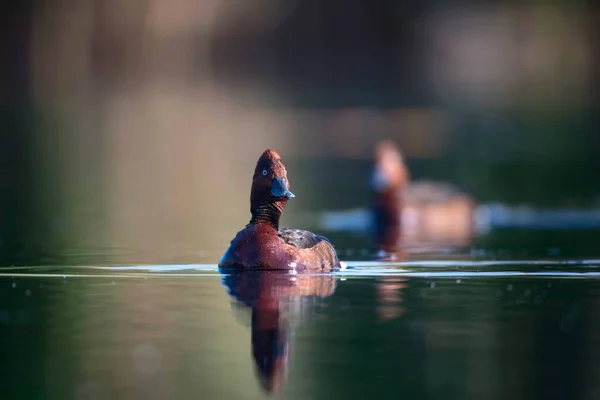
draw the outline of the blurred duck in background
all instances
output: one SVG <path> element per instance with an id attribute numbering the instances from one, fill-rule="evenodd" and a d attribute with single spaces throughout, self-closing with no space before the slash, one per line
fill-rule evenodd
<path id="1" fill-rule="evenodd" d="M 478 204 L 472 197 L 451 184 L 424 180 L 411 182 L 410 174 L 400 151 L 395 143 L 386 140 L 377 144 L 374 152 L 373 167 L 369 189 L 373 197 L 370 207 L 328 211 L 319 215 L 319 227 L 325 231 L 352 232 L 368 233 L 380 259 L 384 257 L 389 260 L 399 260 L 403 257 L 400 248 L 422 254 L 432 251 L 436 252 L 467 247 L 477 235 L 485 234 L 493 230 L 512 229 L 593 229 L 600 226 L 600 208 L 596 206 L 586 209 L 541 209 L 528 205 L 510 205 L 498 202 Z"/>
<path id="2" fill-rule="evenodd" d="M 386 253 L 396 253 L 401 232 L 403 217 L 404 196 L 409 179 L 409 174 L 400 154 L 392 142 L 386 141 L 378 144 L 375 150 L 374 168 L 371 183 L 374 194 L 372 207 L 373 217 L 372 223 L 374 247 Z"/>
<path id="3" fill-rule="evenodd" d="M 427 181 L 410 182 L 410 175 L 397 146 L 392 141 L 382 141 L 376 147 L 374 154 L 374 165 L 371 183 L 374 198 L 372 208 L 372 221 L 374 246 L 385 253 L 398 253 L 400 237 L 403 243 L 440 246 L 459 246 L 467 244 L 473 235 L 475 203 L 471 197 L 452 186 L 446 183 Z"/>

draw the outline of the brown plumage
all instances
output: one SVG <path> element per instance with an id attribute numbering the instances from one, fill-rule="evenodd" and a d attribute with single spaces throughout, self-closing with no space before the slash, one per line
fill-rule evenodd
<path id="1" fill-rule="evenodd" d="M 219 262 L 219 267 L 224 268 L 235 267 L 273 269 L 319 270 L 327 270 L 341 266 L 333 245 L 324 237 L 308 231 L 279 228 L 279 221 L 288 200 L 295 196 L 291 193 L 286 169 L 280 156 L 275 150 L 267 149 L 261 156 L 256 165 L 253 177 L 250 199 L 251 220 L 247 226 L 237 234 Z"/>

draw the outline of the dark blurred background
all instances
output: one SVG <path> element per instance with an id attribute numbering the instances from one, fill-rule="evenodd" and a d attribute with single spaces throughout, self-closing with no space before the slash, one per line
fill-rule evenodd
<path id="1" fill-rule="evenodd" d="M 0 261 L 3 265 L 56 262 L 58 257 L 92 256 L 85 260 L 110 261 L 123 252 L 157 256 L 193 247 L 210 252 L 213 263 L 236 231 L 247 222 L 250 179 L 257 156 L 268 146 L 278 149 L 286 161 L 297 197 L 284 218 L 301 226 L 303 211 L 364 206 L 368 198 L 365 184 L 374 143 L 388 137 L 399 144 L 415 179 L 430 178 L 454 183 L 479 200 L 544 207 L 591 207 L 600 204 L 600 153 L 598 81 L 599 2 L 592 1 L 470 1 L 262 0 L 243 2 L 232 0 L 88 0 L 6 1 L 1 14 L 0 163 Z"/>

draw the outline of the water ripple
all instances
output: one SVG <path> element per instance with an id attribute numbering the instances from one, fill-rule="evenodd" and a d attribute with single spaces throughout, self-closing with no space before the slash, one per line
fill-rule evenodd
<path id="1" fill-rule="evenodd" d="M 349 268 L 345 270 L 327 274 L 342 277 L 366 277 L 389 276 L 454 278 L 459 277 L 477 277 L 482 278 L 505 277 L 546 277 L 569 278 L 600 278 L 600 271 L 593 271 L 600 267 L 600 259 L 591 260 L 512 260 L 508 261 L 496 260 L 475 261 L 461 260 L 438 260 L 395 262 L 373 261 L 347 261 Z M 0 276 L 25 277 L 96 278 L 131 278 L 176 277 L 215 277 L 222 276 L 216 264 L 178 264 L 174 265 L 132 265 L 110 266 L 72 266 L 60 267 L 38 266 L 1 269 Z"/>

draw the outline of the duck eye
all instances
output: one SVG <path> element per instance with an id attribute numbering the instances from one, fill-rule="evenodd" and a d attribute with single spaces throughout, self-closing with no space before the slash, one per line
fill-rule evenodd
<path id="1" fill-rule="evenodd" d="M 268 175 L 266 174 L 268 173 L 266 169 L 263 169 L 262 174 L 264 176 Z"/>

